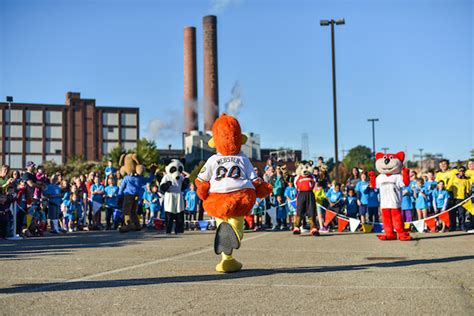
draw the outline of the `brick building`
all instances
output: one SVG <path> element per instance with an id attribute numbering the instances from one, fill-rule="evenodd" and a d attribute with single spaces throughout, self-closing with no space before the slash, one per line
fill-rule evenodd
<path id="1" fill-rule="evenodd" d="M 11 115 L 8 109 L 9 104 L 5 102 L 0 102 L 0 120 L 1 124 L 0 135 L 0 164 L 10 162 L 12 168 L 23 168 L 27 161 L 33 161 L 38 164 L 51 160 L 61 164 L 66 162 L 68 157 L 81 156 L 87 160 L 99 160 L 113 148 L 120 145 L 126 150 L 136 147 L 139 136 L 139 109 L 135 107 L 116 107 L 96 106 L 96 99 L 82 99 L 79 92 L 67 92 L 65 105 L 18 103 L 11 103 Z"/>

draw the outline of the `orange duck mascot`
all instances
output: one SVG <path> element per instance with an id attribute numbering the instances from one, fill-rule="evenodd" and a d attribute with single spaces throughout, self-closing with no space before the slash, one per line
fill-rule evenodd
<path id="1" fill-rule="evenodd" d="M 238 249 L 243 236 L 244 222 L 244 216 L 249 214 L 256 201 L 256 197 L 263 198 L 271 194 L 272 186 L 259 178 L 255 172 L 250 160 L 241 152 L 241 145 L 246 143 L 247 137 L 241 133 L 240 123 L 230 115 L 222 114 L 215 122 L 212 129 L 213 136 L 209 141 L 209 146 L 216 149 L 217 153 L 210 157 L 202 168 L 196 180 L 197 194 L 203 201 L 203 207 L 209 215 L 215 217 L 218 225 L 214 244 L 215 254 L 222 254 L 222 259 L 216 266 L 216 271 L 228 273 L 241 270 L 242 264 L 232 257 L 233 249 Z"/>

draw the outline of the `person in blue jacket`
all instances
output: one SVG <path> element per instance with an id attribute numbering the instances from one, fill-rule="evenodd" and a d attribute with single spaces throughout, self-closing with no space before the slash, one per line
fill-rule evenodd
<path id="1" fill-rule="evenodd" d="M 125 176 L 122 181 L 119 191 L 119 201 L 122 200 L 122 207 L 124 218 L 124 223 L 119 230 L 122 234 L 131 231 L 138 231 L 142 228 L 139 222 L 137 211 L 139 200 L 143 196 L 144 190 L 144 186 L 152 181 L 156 170 L 156 166 L 152 166 L 150 170 L 150 174 L 149 178 L 145 178 L 143 174 L 145 170 L 145 166 L 139 165 L 137 167 L 137 172 Z"/>

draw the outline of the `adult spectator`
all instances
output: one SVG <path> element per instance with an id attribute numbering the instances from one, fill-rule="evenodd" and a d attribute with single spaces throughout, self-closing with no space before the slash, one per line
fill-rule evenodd
<path id="1" fill-rule="evenodd" d="M 273 194 L 275 197 L 279 196 L 283 197 L 283 195 L 285 187 L 285 183 L 284 179 L 283 172 L 280 167 L 277 167 L 276 169 L 276 173 L 275 180 L 273 184 Z"/>
<path id="2" fill-rule="evenodd" d="M 436 176 L 435 181 L 438 182 L 442 179 L 445 184 L 446 188 L 448 188 L 450 184 L 449 182 L 455 177 L 458 172 L 456 169 L 449 169 L 449 160 L 445 159 L 442 159 L 439 163 L 439 170 L 436 174 Z M 448 192 L 452 193 L 453 192 L 448 189 Z"/>
<path id="3" fill-rule="evenodd" d="M 463 165 L 458 168 L 458 172 L 455 177 L 451 178 L 448 186 L 448 190 L 450 189 L 453 194 L 454 202 L 455 205 L 460 203 L 464 200 L 471 195 L 471 189 L 470 180 L 465 176 L 466 169 Z M 463 206 L 463 203 L 449 213 L 450 215 L 450 231 L 456 230 L 456 213 L 457 213 L 459 228 L 466 231 L 468 230 L 465 224 L 465 220 L 466 210 Z"/>
<path id="4" fill-rule="evenodd" d="M 470 179 L 471 187 L 471 192 L 474 192 L 474 159 L 470 159 L 468 162 L 468 169 L 466 172 L 466 176 Z M 474 196 L 473 198 L 473 203 L 474 201 Z"/>
<path id="5" fill-rule="evenodd" d="M 346 182 L 346 189 L 347 193 L 350 189 L 355 189 L 357 185 L 357 184 L 360 180 L 360 173 L 358 168 L 357 167 L 353 167 L 352 170 L 352 174 L 348 179 Z"/>
<path id="6" fill-rule="evenodd" d="M 10 169 L 8 165 L 3 165 L 0 170 L 0 193 L 5 192 L 8 187 L 14 181 L 8 175 Z"/>

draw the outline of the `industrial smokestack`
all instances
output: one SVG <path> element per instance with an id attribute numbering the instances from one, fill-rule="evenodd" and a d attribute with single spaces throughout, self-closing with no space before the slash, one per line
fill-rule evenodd
<path id="1" fill-rule="evenodd" d="M 190 131 L 194 130 L 198 130 L 197 97 L 197 83 L 196 50 L 196 27 L 185 27 L 184 30 L 184 132 L 189 134 Z"/>
<path id="2" fill-rule="evenodd" d="M 213 15 L 203 17 L 204 50 L 204 114 L 205 118 L 204 127 L 204 131 L 210 131 L 214 122 L 218 117 L 219 113 L 218 104 L 218 77 L 217 46 L 217 18 Z"/>

